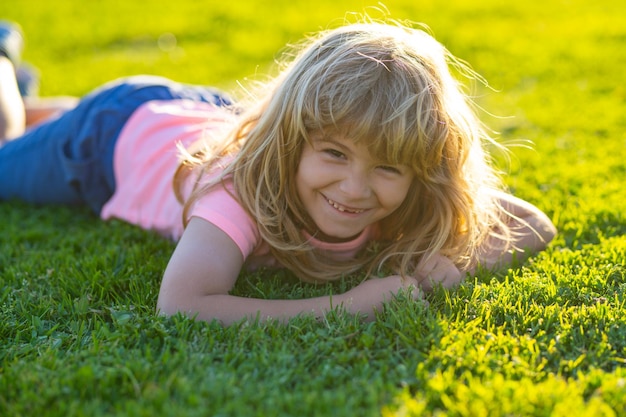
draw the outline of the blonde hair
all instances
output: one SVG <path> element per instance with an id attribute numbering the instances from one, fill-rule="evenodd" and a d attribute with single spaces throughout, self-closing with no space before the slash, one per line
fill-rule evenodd
<path id="1" fill-rule="evenodd" d="M 500 187 L 498 178 L 484 149 L 485 144 L 493 142 L 476 115 L 463 86 L 450 72 L 450 66 L 465 75 L 474 74 L 425 31 L 393 22 L 368 22 L 351 24 L 320 33 L 294 52 L 285 54 L 290 59 L 276 78 L 266 85 L 260 99 L 241 114 L 235 127 L 218 147 L 208 147 L 195 158 L 188 158 L 185 166 L 209 168 L 226 155 L 232 156 L 218 180 L 198 183 L 185 205 L 185 220 L 192 204 L 220 181 L 232 179 L 238 200 L 257 224 L 261 237 L 267 242 L 278 261 L 305 281 L 323 281 L 332 280 L 365 267 L 369 274 L 382 267 L 404 275 L 413 275 L 419 260 L 439 252 L 446 255 L 461 268 L 476 264 L 477 251 L 493 230 L 508 233 L 501 219 L 499 207 L 489 190 Z M 302 231 L 316 229 L 298 197 L 294 181 L 303 147 L 313 130 L 342 131 L 349 128 L 351 139 L 367 145 L 371 153 L 393 165 L 407 165 L 416 175 L 405 200 L 399 208 L 380 222 L 382 241 L 376 242 L 377 250 L 363 251 L 354 261 L 334 261 L 311 245 Z M 177 174 L 176 183 L 190 171 L 181 168 Z"/>

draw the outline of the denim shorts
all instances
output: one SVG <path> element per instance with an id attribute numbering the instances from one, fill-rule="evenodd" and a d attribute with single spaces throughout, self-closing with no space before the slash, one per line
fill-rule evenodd
<path id="1" fill-rule="evenodd" d="M 83 98 L 75 108 L 48 122 L 42 124 L 0 147 L 0 200 L 17 199 L 34 204 L 88 204 L 98 215 L 103 205 L 109 200 L 115 189 L 113 166 L 113 154 L 116 141 L 121 130 L 128 119 L 139 106 L 151 100 L 187 99 L 223 105 L 230 104 L 230 100 L 221 91 L 207 87 L 180 84 L 164 78 L 149 76 L 136 76 L 114 81 L 104 85 Z"/>

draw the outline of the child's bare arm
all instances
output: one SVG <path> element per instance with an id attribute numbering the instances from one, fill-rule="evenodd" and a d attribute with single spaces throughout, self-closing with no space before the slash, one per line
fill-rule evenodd
<path id="1" fill-rule="evenodd" d="M 545 249 L 547 245 L 554 237 L 557 230 L 548 217 L 536 207 L 525 201 L 508 194 L 498 192 L 497 197 L 501 205 L 510 215 L 507 220 L 513 234 L 513 241 L 508 247 L 505 241 L 492 236 L 480 250 L 478 263 L 482 268 L 493 269 L 510 264 L 514 259 L 521 260 L 538 251 Z M 456 268 L 452 261 L 443 255 L 435 255 L 431 258 L 417 266 L 416 275 L 423 289 L 427 291 L 432 289 L 436 284 L 448 288 L 457 285 L 466 277 L 468 271 L 472 276 L 476 270 L 475 266 L 466 271 L 462 271 Z"/>
<path id="2" fill-rule="evenodd" d="M 179 312 L 203 320 L 209 321 L 216 319 L 227 325 L 243 319 L 268 318 L 283 320 L 302 314 L 311 314 L 320 318 L 334 307 L 341 306 L 352 314 L 363 314 L 371 319 L 375 310 L 382 308 L 382 303 L 390 299 L 403 288 L 417 287 L 417 281 L 396 276 L 379 279 L 368 280 L 344 294 L 297 300 L 270 300 L 239 297 L 228 294 L 234 285 L 243 265 L 243 257 L 235 243 L 222 231 L 207 221 L 192 217 L 165 271 L 160 291 L 157 307 L 162 313 L 171 315 Z M 416 290 L 414 295 L 417 299 L 420 295 Z"/>
<path id="3" fill-rule="evenodd" d="M 508 248 L 505 242 L 495 237 L 491 237 L 482 248 L 479 258 L 480 266 L 489 269 L 495 268 L 509 264 L 515 259 L 520 260 L 546 248 L 549 242 L 553 239 L 557 232 L 556 228 L 546 214 L 530 203 L 506 193 L 498 192 L 497 197 L 501 205 L 509 215 L 507 221 L 512 233 L 512 241 Z"/>

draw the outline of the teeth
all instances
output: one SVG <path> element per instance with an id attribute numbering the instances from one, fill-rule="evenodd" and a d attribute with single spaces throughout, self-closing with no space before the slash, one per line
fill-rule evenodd
<path id="1" fill-rule="evenodd" d="M 348 209 L 345 207 L 340 205 L 332 200 L 328 199 L 328 203 L 336 209 L 340 211 L 341 212 L 345 212 L 354 213 L 356 214 L 364 212 L 364 210 L 362 209 L 356 210 L 352 210 Z"/>

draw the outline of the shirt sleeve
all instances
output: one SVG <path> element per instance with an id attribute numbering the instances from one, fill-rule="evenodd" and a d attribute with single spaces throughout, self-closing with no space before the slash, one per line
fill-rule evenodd
<path id="1" fill-rule="evenodd" d="M 222 186 L 217 186 L 196 202 L 191 211 L 190 217 L 196 217 L 201 218 L 213 224 L 227 234 L 235 243 L 239 248 L 243 256 L 244 260 L 256 249 L 260 242 L 260 235 L 256 224 L 237 200 L 237 199 Z"/>

